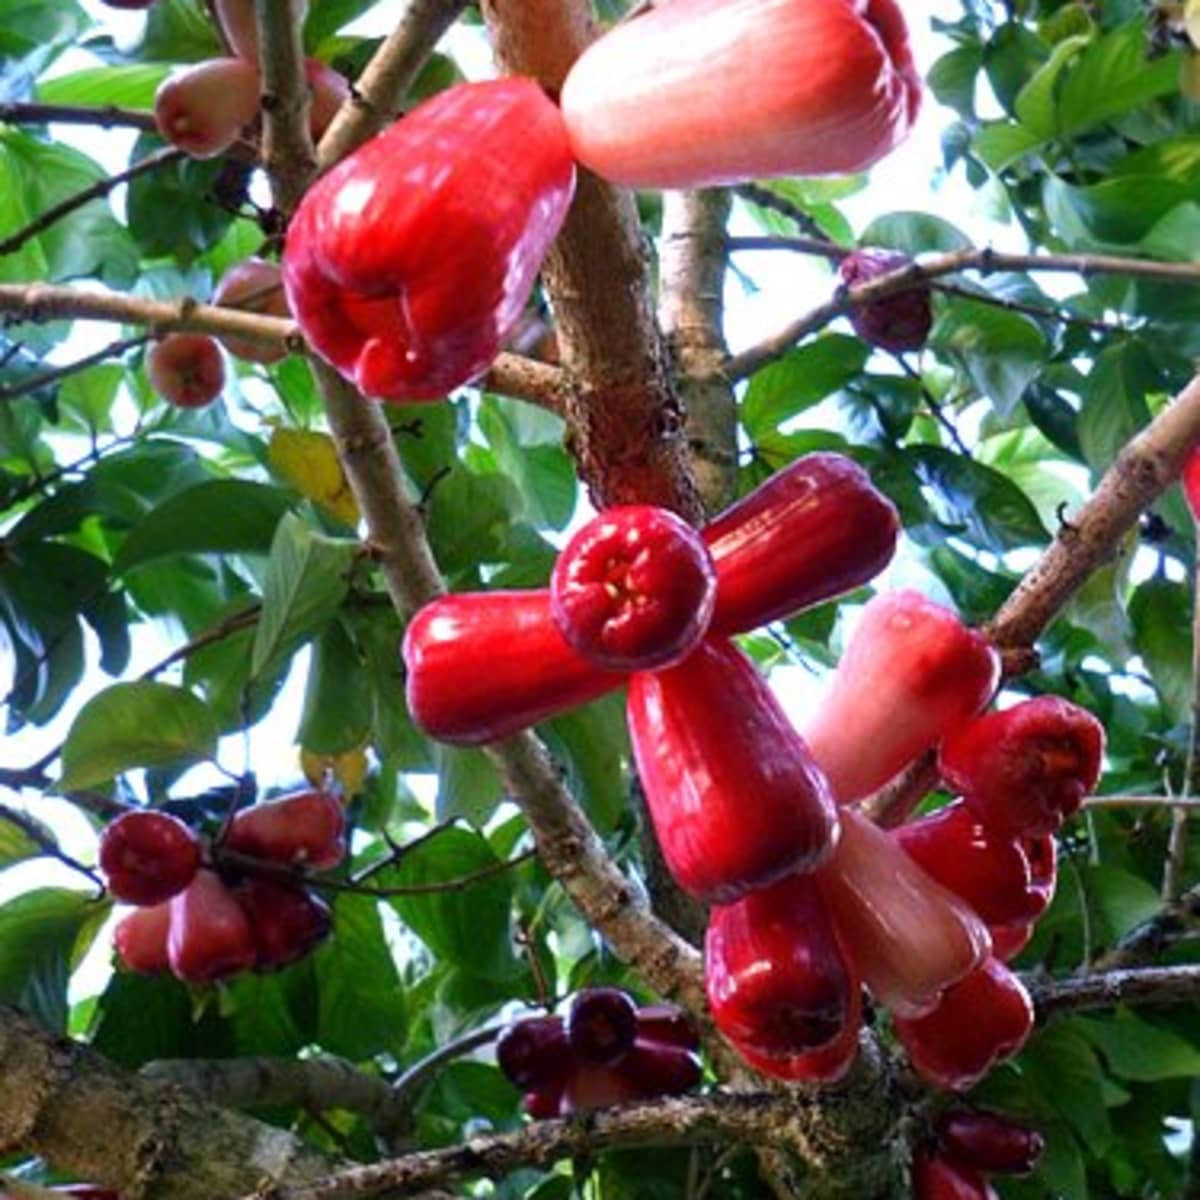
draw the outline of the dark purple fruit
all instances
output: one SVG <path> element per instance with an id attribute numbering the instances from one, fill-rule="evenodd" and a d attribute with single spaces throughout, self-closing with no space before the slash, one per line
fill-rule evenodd
<path id="1" fill-rule="evenodd" d="M 631 998 L 624 992 L 616 988 L 598 987 L 581 990 L 573 999 L 566 1019 L 567 1036 L 577 1060 L 606 1065 L 615 1064 L 630 1050 L 637 1035 L 637 1010 Z"/>
<path id="2" fill-rule="evenodd" d="M 514 1023 L 499 1037 L 496 1050 L 497 1062 L 504 1075 L 517 1087 L 527 1091 L 540 1091 L 560 1084 L 570 1064 L 571 1054 L 562 1018 L 554 1016 L 527 1018 Z"/>
<path id="3" fill-rule="evenodd" d="M 876 301 L 852 306 L 849 313 L 851 325 L 860 338 L 874 346 L 891 351 L 910 351 L 920 349 L 925 343 L 932 325 L 931 292 L 926 283 Z M 851 288 L 909 265 L 913 260 L 903 253 L 879 249 L 862 249 L 849 254 L 840 262 L 839 273 L 842 281 Z"/>

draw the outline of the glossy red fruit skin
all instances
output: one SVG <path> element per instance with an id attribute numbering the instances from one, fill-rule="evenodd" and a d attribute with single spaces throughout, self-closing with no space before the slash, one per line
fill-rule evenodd
<path id="1" fill-rule="evenodd" d="M 842 834 L 832 860 L 815 875 L 847 960 L 878 1002 L 900 1015 L 914 1017 L 935 1009 L 945 989 L 976 969 L 989 954 L 990 940 L 986 927 L 964 902 L 932 879 L 884 832 L 854 808 L 842 811 Z"/>
<path id="2" fill-rule="evenodd" d="M 810 875 L 792 875 L 764 888 L 757 889 L 729 906 L 715 906 L 710 912 L 704 950 L 704 976 L 710 1011 L 719 1030 L 733 1042 L 749 1045 L 768 1057 L 783 1057 L 810 1052 L 830 1043 L 844 1031 L 859 985 L 847 965 L 818 887 Z"/>
<path id="3" fill-rule="evenodd" d="M 680 886 L 708 903 L 727 904 L 790 873 L 813 869 L 830 857 L 837 838 L 837 813 L 830 790 L 807 748 L 755 667 L 731 642 L 709 638 L 679 665 L 661 672 L 634 674 L 628 688 L 627 715 L 634 755 L 658 841 L 669 869 Z"/>
<path id="4" fill-rule="evenodd" d="M 220 155 L 235 143 L 243 128 L 254 119 L 259 110 L 261 85 L 257 65 L 240 58 L 217 58 L 175 69 L 158 87 L 153 101 L 156 127 L 164 139 L 193 158 L 206 159 Z"/>
<path id="5" fill-rule="evenodd" d="M 579 57 L 564 82 L 560 101 L 577 160 L 611 181 L 635 187 L 688 188 L 777 175 L 846 173 L 862 170 L 891 150 L 907 133 L 919 107 L 921 84 L 912 60 L 904 19 L 894 0 L 675 0 L 610 30 Z"/>
<path id="6" fill-rule="evenodd" d="M 1005 963 L 1011 962 L 1032 940 L 1035 926 L 1033 922 L 1019 926 L 989 926 L 989 934 L 991 938 L 993 956 Z"/>
<path id="7" fill-rule="evenodd" d="M 867 796 L 985 706 L 999 682 L 1000 662 L 997 652 L 982 634 L 965 626 L 954 613 L 911 589 L 879 594 L 866 604 L 824 697 L 801 731 L 842 805 Z"/>
<path id="8" fill-rule="evenodd" d="M 836 1082 L 847 1074 L 857 1057 L 859 1046 L 859 1033 L 862 1023 L 862 1005 L 861 990 L 856 989 L 844 1029 L 832 1042 L 817 1050 L 784 1057 L 774 1057 L 763 1054 L 753 1046 L 732 1042 L 739 1055 L 754 1069 L 769 1077 L 795 1083 L 826 1084 Z"/>
<path id="9" fill-rule="evenodd" d="M 283 289 L 281 271 L 278 264 L 256 257 L 250 257 L 236 264 L 222 276 L 213 294 L 212 303 L 245 311 L 286 318 L 290 315 Z M 219 340 L 231 354 L 240 359 L 269 365 L 282 360 L 288 352 L 282 347 L 276 347 L 229 335 L 223 335 Z"/>
<path id="10" fill-rule="evenodd" d="M 202 408 L 213 402 L 221 395 L 226 379 L 225 365 L 216 340 L 204 334 L 172 333 L 153 343 L 146 352 L 145 363 L 148 378 L 153 390 L 167 402 L 181 408 Z"/>
<path id="11" fill-rule="evenodd" d="M 894 1027 L 917 1072 L 935 1085 L 957 1091 L 967 1090 L 982 1079 L 995 1064 L 1019 1052 L 1033 1029 L 1034 1011 L 1030 997 L 1018 978 L 996 958 L 990 956 L 980 968 L 945 991 L 937 1008 L 924 1016 L 910 1021 L 897 1016 Z"/>
<path id="12" fill-rule="evenodd" d="M 625 675 L 601 670 L 578 655 L 561 635 L 552 617 L 549 590 L 450 594 L 438 598 L 421 608 L 410 622 L 403 639 L 402 652 L 406 670 L 406 696 L 411 717 L 424 732 L 441 741 L 470 745 L 496 740 L 611 691 L 623 684 Z"/>
<path id="13" fill-rule="evenodd" d="M 339 865 L 345 853 L 345 816 L 343 806 L 336 796 L 323 791 L 306 791 L 273 799 L 238 811 L 234 816 L 226 833 L 224 844 L 229 849 L 261 859 L 307 866 L 321 871 Z"/>
<path id="14" fill-rule="evenodd" d="M 898 514 L 891 502 L 874 488 L 866 471 L 851 459 L 832 453 L 820 452 L 802 456 L 717 516 L 701 531 L 714 560 L 718 583 L 711 632 L 725 634 L 746 632 L 852 589 L 877 575 L 893 557 L 900 526 Z"/>
<path id="15" fill-rule="evenodd" d="M 309 116 L 310 134 L 317 143 L 331 123 L 343 103 L 350 99 L 352 93 L 349 82 L 334 68 L 318 59 L 306 58 L 305 63 L 305 75 L 311 90 Z"/>
<path id="16" fill-rule="evenodd" d="M 933 319 L 930 288 L 925 284 L 876 301 L 854 305 L 850 308 L 849 319 L 857 335 L 871 345 L 894 352 L 914 351 L 923 348 L 932 327 Z M 839 263 L 839 275 L 843 283 L 851 287 L 862 284 L 910 265 L 912 260 L 903 253 L 879 249 L 864 249 L 851 252 Z"/>
<path id="17" fill-rule="evenodd" d="M 136 810 L 121 814 L 104 829 L 99 844 L 99 865 L 112 895 L 119 900 L 138 905 L 157 905 L 181 891 L 192 881 L 201 862 L 201 845 L 195 833 L 183 822 L 167 813 L 150 810 Z"/>
<path id="18" fill-rule="evenodd" d="M 625 1068 L 625 1064 L 609 1065 L 576 1061 L 569 1072 L 562 1095 L 559 1115 L 565 1116 L 628 1103 L 645 1098 L 639 1082 Z"/>
<path id="19" fill-rule="evenodd" d="M 953 1164 L 923 1148 L 914 1155 L 913 1168 L 913 1200 L 998 1200 L 996 1192 L 984 1178 L 976 1171 Z"/>
<path id="20" fill-rule="evenodd" d="M 237 886 L 234 893 L 252 929 L 257 958 L 255 967 L 260 971 L 278 970 L 301 959 L 331 932 L 332 922 L 329 906 L 308 889 L 275 881 L 259 876 L 251 876 Z"/>
<path id="21" fill-rule="evenodd" d="M 190 983 L 206 983 L 227 977 L 255 967 L 257 956 L 253 932 L 242 908 L 232 892 L 216 873 L 202 868 L 189 887 L 172 899 L 167 947 L 171 971 L 179 978 Z"/>
<path id="22" fill-rule="evenodd" d="M 548 1099 L 549 1091 L 559 1095 L 571 1062 L 571 1050 L 562 1018 L 557 1016 L 527 1018 L 513 1023 L 501 1034 L 496 1047 L 497 1064 L 506 1078 L 518 1088 L 536 1092 Z M 556 1115 L 559 1104 L 556 1097 L 553 1110 Z"/>
<path id="23" fill-rule="evenodd" d="M 1029 861 L 1020 838 L 999 834 L 981 823 L 960 800 L 893 830 L 891 835 L 931 877 L 967 902 L 987 925 L 1023 925 L 1036 919 L 1045 910 L 1049 899 L 1041 879 L 1035 883 Z"/>
<path id="24" fill-rule="evenodd" d="M 170 921 L 170 903 L 165 901 L 157 905 L 135 909 L 119 921 L 113 932 L 114 947 L 123 965 L 135 972 L 145 974 L 157 974 L 168 970 L 167 940 Z"/>
<path id="25" fill-rule="evenodd" d="M 574 649 L 594 665 L 611 670 L 645 670 L 670 666 L 694 649 L 707 630 L 716 598 L 716 573 L 708 550 L 697 531 L 673 513 L 650 505 L 628 505 L 607 509 L 582 527 L 559 554 L 550 580 L 551 608 L 559 630 Z"/>
<path id="26" fill-rule="evenodd" d="M 690 1090 L 699 1084 L 702 1074 L 699 1060 L 694 1053 L 676 1045 L 663 1043 L 649 1038 L 638 1037 L 620 1064 L 620 1070 L 634 1082 L 642 1096 L 649 1098 L 666 1095 L 678 1095 Z"/>
<path id="27" fill-rule="evenodd" d="M 489 82 L 460 84 L 435 95 L 339 163 L 307 192 L 289 226 L 283 257 L 284 278 L 291 309 L 314 350 L 369 396 L 406 401 L 436 400 L 485 371 L 519 320 L 544 256 L 562 224 L 574 192 L 574 170 L 558 110 L 531 79 L 512 77 Z"/>
<path id="28" fill-rule="evenodd" d="M 946 783 L 959 792 L 981 821 L 998 830 L 1019 835 L 1052 833 L 1079 808 L 1098 780 L 1105 744 L 1104 728 L 1090 712 L 1062 698 L 1047 694 L 1022 702 L 1009 709 L 986 713 L 947 736 L 939 749 L 939 768 Z"/>
<path id="29" fill-rule="evenodd" d="M 50 1189 L 64 1195 L 73 1197 L 77 1200 L 120 1200 L 119 1193 L 113 1190 L 92 1185 L 68 1185 Z"/>
<path id="30" fill-rule="evenodd" d="M 558 1116 L 561 1108 L 565 1083 L 565 1079 L 525 1093 L 522 1098 L 522 1108 L 532 1118 L 538 1120 L 552 1119 Z"/>
<path id="31" fill-rule="evenodd" d="M 982 1172 L 1026 1175 L 1034 1169 L 1044 1149 L 1044 1139 L 1038 1131 L 994 1113 L 975 1110 L 960 1109 L 947 1111 L 940 1116 L 935 1131 L 942 1156 L 955 1165 Z"/>
<path id="32" fill-rule="evenodd" d="M 642 1040 L 653 1041 L 697 1052 L 700 1044 L 698 1032 L 688 1016 L 680 1009 L 671 1004 L 643 1005 L 637 1009 L 637 1037 Z"/>
<path id="33" fill-rule="evenodd" d="M 637 1035 L 637 1020 L 636 1007 L 627 993 L 612 987 L 595 987 L 582 990 L 573 997 L 566 1016 L 565 1026 L 572 1053 L 577 1061 L 612 1065 L 621 1060 L 632 1047 Z"/>
<path id="34" fill-rule="evenodd" d="M 1200 523 L 1200 445 L 1190 450 L 1184 462 L 1181 478 L 1181 485 L 1185 499 L 1194 521 Z"/>

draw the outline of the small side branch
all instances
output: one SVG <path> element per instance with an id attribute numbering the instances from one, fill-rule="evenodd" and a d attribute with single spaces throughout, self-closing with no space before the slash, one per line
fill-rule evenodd
<path id="1" fill-rule="evenodd" d="M 1064 1011 L 1079 1011 L 1125 1004 L 1140 1006 L 1155 1006 L 1179 1004 L 1195 1004 L 1200 997 L 1200 965 L 1182 965 L 1169 967 L 1103 971 L 1065 980 L 1037 981 L 1029 986 L 1039 1020 L 1043 1020 L 1054 1013 Z"/>

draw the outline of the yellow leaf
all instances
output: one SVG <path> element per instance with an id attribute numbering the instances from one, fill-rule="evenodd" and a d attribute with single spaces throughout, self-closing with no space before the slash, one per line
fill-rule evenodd
<path id="1" fill-rule="evenodd" d="M 325 787 L 331 774 L 341 786 L 344 795 L 348 799 L 362 792 L 368 768 L 366 749 L 361 747 L 334 755 L 322 755 L 302 748 L 300 756 L 301 768 L 308 782 L 315 787 Z"/>
<path id="2" fill-rule="evenodd" d="M 273 470 L 305 496 L 329 511 L 332 515 L 349 526 L 356 526 L 359 519 L 358 507 L 341 466 L 332 438 L 323 432 L 283 428 L 278 428 L 271 435 L 268 450 L 268 459 Z"/>

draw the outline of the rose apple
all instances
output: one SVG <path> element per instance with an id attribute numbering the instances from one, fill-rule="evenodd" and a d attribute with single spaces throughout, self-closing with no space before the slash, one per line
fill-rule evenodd
<path id="1" fill-rule="evenodd" d="M 556 560 L 550 583 L 552 613 L 562 635 L 580 655 L 601 668 L 617 670 L 642 670 L 672 665 L 693 649 L 707 630 L 716 597 L 716 575 L 709 552 L 698 532 L 673 513 L 650 505 L 627 505 L 606 510 L 588 522 L 571 538 Z"/>
<path id="2" fill-rule="evenodd" d="M 259 56 L 257 24 L 255 10 L 255 0 L 214 0 L 214 8 L 221 28 L 234 54 L 257 64 Z M 310 0 L 291 0 L 291 10 L 294 17 L 299 23 L 305 21 Z"/>
<path id="3" fill-rule="evenodd" d="M 914 351 L 923 347 L 931 329 L 933 320 L 930 288 L 926 283 L 875 301 L 853 305 L 848 316 L 857 335 L 871 345 L 894 352 Z M 912 261 L 906 254 L 878 249 L 862 249 L 848 254 L 839 265 L 839 277 L 847 286 L 862 284 L 910 265 Z"/>
<path id="4" fill-rule="evenodd" d="M 657 837 L 668 867 L 679 885 L 709 903 L 731 903 L 745 893 L 796 871 L 811 870 L 829 857 L 837 836 L 837 814 L 830 790 L 807 748 L 755 667 L 731 642 L 710 638 L 679 664 L 662 672 L 634 674 L 629 683 L 627 713 L 635 760 Z"/>
<path id="5" fill-rule="evenodd" d="M 225 384 L 225 365 L 217 342 L 209 335 L 183 332 L 169 334 L 152 344 L 146 352 L 145 363 L 148 379 L 153 390 L 168 403 L 181 408 L 203 408 L 220 397 Z"/>
<path id="6" fill-rule="evenodd" d="M 240 58 L 217 58 L 176 69 L 158 86 L 154 101 L 155 124 L 163 138 L 192 157 L 203 159 L 215 157 L 231 147 L 242 131 L 257 115 L 260 103 L 260 76 L 256 65 Z"/>
<path id="7" fill-rule="evenodd" d="M 1044 1140 L 1038 1131 L 995 1113 L 968 1109 L 954 1109 L 943 1113 L 938 1120 L 935 1133 L 943 1156 L 956 1165 L 983 1172 L 1014 1174 L 1027 1174 L 1033 1170 L 1044 1148 Z"/>
<path id="8" fill-rule="evenodd" d="M 320 870 L 336 867 L 345 855 L 345 812 L 339 799 L 330 793 L 316 789 L 275 798 L 236 812 L 225 835 L 224 846 L 240 853 L 272 861 L 304 865 Z"/>
<path id="9" fill-rule="evenodd" d="M 715 563 L 718 584 L 711 631 L 724 634 L 746 632 L 854 588 L 878 574 L 893 556 L 901 523 L 893 504 L 872 486 L 868 473 L 851 459 L 833 453 L 817 452 L 800 457 L 716 517 L 701 531 Z"/>
<path id="10" fill-rule="evenodd" d="M 990 1185 L 977 1171 L 951 1163 L 922 1147 L 914 1156 L 912 1179 L 914 1200 L 998 1200 L 997 1194 Z"/>
<path id="11" fill-rule="evenodd" d="M 155 906 L 135 909 L 119 921 L 113 931 L 114 947 L 121 962 L 132 971 L 144 974 L 155 974 L 167 971 L 170 967 L 167 951 L 167 940 L 170 922 L 170 903 L 165 901 Z"/>
<path id="12" fill-rule="evenodd" d="M 202 868 L 189 886 L 170 901 L 170 925 L 167 942 L 167 950 L 171 970 L 178 978 L 191 983 L 211 982 L 253 968 L 257 957 L 253 932 L 243 910 L 232 892 L 215 872 Z"/>
<path id="13" fill-rule="evenodd" d="M 282 259 L 289 305 L 313 349 L 369 396 L 408 401 L 436 400 L 482 373 L 503 346 L 521 315 L 543 258 L 565 217 L 574 189 L 574 171 L 559 111 L 531 79 L 510 78 L 459 85 L 440 92 L 340 162 L 307 192 L 290 223 Z"/>
<path id="14" fill-rule="evenodd" d="M 579 161 L 606 179 L 633 187 L 686 188 L 778 175 L 840 174 L 861 171 L 890 151 L 908 133 L 919 107 L 921 89 L 901 11 L 894 0 L 674 0 L 611 29 L 580 56 L 563 82 L 561 103 L 573 153 Z"/>
<path id="15" fill-rule="evenodd" d="M 403 640 L 407 703 L 414 722 L 428 735 L 448 743 L 475 744 L 496 740 L 615 689 L 624 682 L 624 675 L 599 669 L 580 656 L 565 640 L 553 620 L 549 590 L 450 594 L 424 605 L 410 621 Z"/>
<path id="16" fill-rule="evenodd" d="M 965 626 L 954 613 L 913 590 L 877 594 L 864 608 L 827 691 L 801 732 L 842 805 L 865 797 L 985 706 L 999 682 L 1000 656 L 982 634 Z"/>
<path id="17" fill-rule="evenodd" d="M 110 891 L 117 899 L 140 905 L 156 905 L 171 898 L 191 882 L 201 862 L 201 846 L 196 834 L 183 822 L 167 813 L 150 810 L 124 812 L 108 825 L 100 837 L 99 864 Z"/>
<path id="18" fill-rule="evenodd" d="M 639 1039 L 653 1041 L 693 1051 L 699 1050 L 698 1032 L 685 1012 L 673 1005 L 666 1004 L 640 1006 L 637 1011 L 637 1035 Z"/>
<path id="19" fill-rule="evenodd" d="M 526 1018 L 513 1023 L 501 1035 L 497 1042 L 496 1052 L 497 1062 L 502 1072 L 516 1087 L 541 1093 L 549 1086 L 562 1083 L 571 1062 L 571 1050 L 562 1018 L 555 1016 Z M 556 1115 L 558 1106 L 556 1101 L 554 1108 Z"/>
<path id="20" fill-rule="evenodd" d="M 250 257 L 236 264 L 222 276 L 212 297 L 212 304 L 284 318 L 291 316 L 283 289 L 281 271 L 278 265 L 258 257 Z M 223 335 L 219 340 L 234 357 L 247 361 L 270 364 L 283 360 L 287 353 L 285 348 L 267 345 L 233 335 Z"/>
<path id="21" fill-rule="evenodd" d="M 611 1065 L 621 1060 L 632 1047 L 637 1035 L 637 1014 L 635 1005 L 627 993 L 613 987 L 595 987 L 582 990 L 573 997 L 566 1018 L 565 1026 L 572 1053 L 577 1061 Z"/>
<path id="22" fill-rule="evenodd" d="M 1181 479 L 1181 484 L 1185 500 L 1195 522 L 1200 522 L 1200 446 L 1191 449 L 1184 461 Z"/>
<path id="23" fill-rule="evenodd" d="M 305 63 L 305 75 L 311 89 L 309 116 L 310 133 L 314 142 L 318 142 L 333 120 L 343 103 L 350 99 L 352 94 L 350 84 L 340 72 L 318 59 L 306 58 Z"/>
<path id="24" fill-rule="evenodd" d="M 232 889 L 252 929 L 256 953 L 256 968 L 261 971 L 277 970 L 301 959 L 330 933 L 331 915 L 328 905 L 308 889 L 252 875 Z"/>

